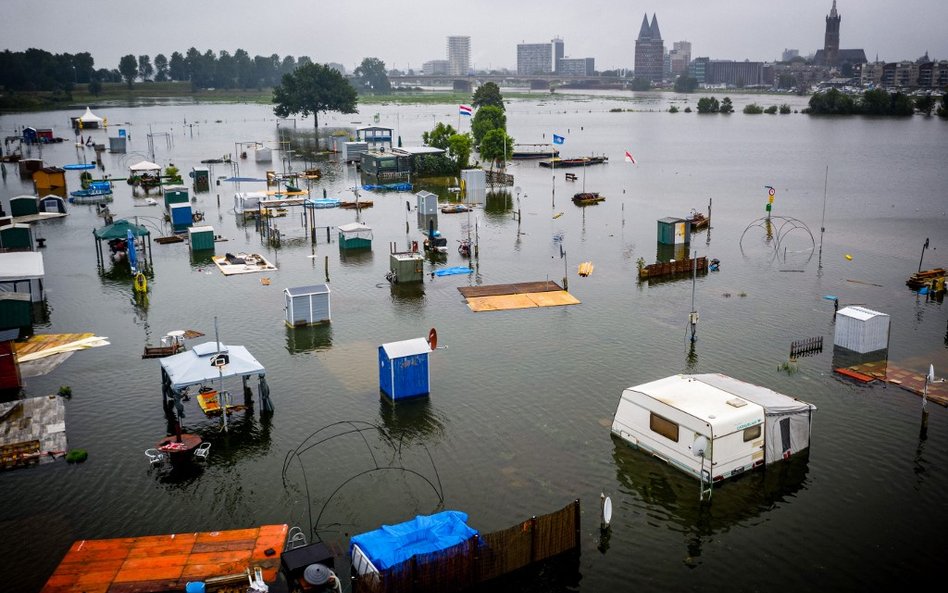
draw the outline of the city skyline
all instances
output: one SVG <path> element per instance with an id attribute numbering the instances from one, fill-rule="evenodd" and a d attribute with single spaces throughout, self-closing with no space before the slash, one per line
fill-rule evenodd
<path id="1" fill-rule="evenodd" d="M 7 0 L 0 30 L 6 50 L 19 51 L 34 47 L 56 53 L 90 51 L 98 67 L 115 68 L 121 55 L 166 54 L 195 47 L 201 51 L 246 49 L 251 55 L 306 55 L 318 62 L 339 62 L 350 71 L 365 57 L 379 57 L 389 68 L 421 70 L 424 62 L 444 58 L 447 36 L 471 37 L 471 68 L 517 70 L 517 45 L 559 37 L 569 45 L 569 57 L 594 57 L 597 69 L 634 68 L 635 41 L 643 13 L 658 14 L 665 41 L 686 40 L 692 42 L 692 57 L 709 56 L 715 59 L 770 61 L 779 59 L 784 49 L 795 48 L 805 57 L 824 47 L 825 16 L 831 11 L 832 0 L 773 0 L 765 4 L 749 0 L 734 0 L 726 5 L 680 0 L 627 3 L 592 0 L 581 5 L 563 0 L 546 0 L 538 11 L 539 3 L 503 3 L 496 0 L 462 3 L 455 0 L 417 0 L 408 8 L 377 0 L 359 3 L 325 0 L 318 5 L 300 0 L 276 1 L 269 12 L 246 0 L 209 0 L 200 3 L 166 0 L 158 11 L 134 0 L 101 0 L 83 8 L 95 13 L 87 26 L 76 27 L 75 3 L 62 0 Z M 913 60 L 927 52 L 933 59 L 948 59 L 948 37 L 943 28 L 948 19 L 948 4 L 941 0 L 906 0 L 895 9 L 880 0 L 838 0 L 838 10 L 844 17 L 840 35 L 842 47 L 864 47 L 869 60 Z M 359 38 L 364 23 L 384 22 L 392 25 Z M 913 23 L 907 30 L 892 30 L 891 21 Z M 27 25 L 36 20 L 36 29 Z"/>

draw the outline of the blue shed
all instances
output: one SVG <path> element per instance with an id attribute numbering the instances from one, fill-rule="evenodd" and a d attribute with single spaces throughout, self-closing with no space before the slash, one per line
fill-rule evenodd
<path id="1" fill-rule="evenodd" d="M 427 341 L 423 337 L 409 340 L 388 343 L 379 346 L 379 370 L 380 390 L 393 401 L 429 394 L 430 373 L 429 368 L 429 354 L 431 349 Z"/>
<path id="2" fill-rule="evenodd" d="M 182 232 L 193 225 L 193 217 L 190 203 L 174 203 L 169 205 L 170 220 L 174 232 Z"/>

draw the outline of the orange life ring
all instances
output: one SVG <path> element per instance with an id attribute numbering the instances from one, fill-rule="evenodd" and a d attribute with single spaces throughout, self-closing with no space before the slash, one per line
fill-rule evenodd
<path id="1" fill-rule="evenodd" d="M 431 350 L 435 350 L 437 347 L 437 343 L 438 339 L 437 332 L 435 328 L 431 328 L 428 335 L 428 340 Z"/>

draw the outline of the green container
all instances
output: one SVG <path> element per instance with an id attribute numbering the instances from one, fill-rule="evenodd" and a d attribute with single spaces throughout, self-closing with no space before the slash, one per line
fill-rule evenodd
<path id="1" fill-rule="evenodd" d="M 192 251 L 212 251 L 215 249 L 214 234 L 214 229 L 210 226 L 202 226 L 198 227 L 190 227 L 188 230 L 190 245 Z"/>
<path id="2" fill-rule="evenodd" d="M 669 217 L 657 220 L 658 228 L 658 242 L 667 245 L 690 244 L 690 223 L 681 218 Z"/>
<path id="3" fill-rule="evenodd" d="M 188 203 L 189 201 L 188 189 L 183 186 L 169 186 L 164 189 L 164 206 L 169 212 L 171 204 Z"/>
<path id="4" fill-rule="evenodd" d="M 30 225 L 10 225 L 0 228 L 0 248 L 12 251 L 33 251 L 33 245 L 32 233 Z"/>
<path id="5" fill-rule="evenodd" d="M 193 167 L 191 176 L 193 181 L 194 192 L 206 192 L 210 190 L 210 170 L 206 167 Z"/>
<path id="6" fill-rule="evenodd" d="M 6 292 L 8 293 L 0 293 L 0 330 L 13 329 L 26 329 L 28 330 L 32 328 L 32 308 L 29 294 Z"/>

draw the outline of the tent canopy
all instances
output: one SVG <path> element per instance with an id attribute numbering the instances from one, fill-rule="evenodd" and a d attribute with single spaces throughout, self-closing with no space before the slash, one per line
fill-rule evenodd
<path id="1" fill-rule="evenodd" d="M 0 253 L 0 281 L 13 281 L 31 279 L 40 279 L 44 277 L 44 271 L 43 254 L 36 252 L 10 252 L 6 253 Z"/>
<path id="2" fill-rule="evenodd" d="M 142 237 L 149 236 L 150 232 L 145 227 L 132 224 L 128 220 L 120 219 L 112 224 L 93 231 L 96 239 L 101 240 L 126 239 L 130 230 L 135 237 Z"/>
<path id="3" fill-rule="evenodd" d="M 143 160 L 129 167 L 130 171 L 135 172 L 158 171 L 161 169 L 160 165 L 150 162 L 146 160 Z"/>
<path id="4" fill-rule="evenodd" d="M 95 122 L 100 123 L 104 121 L 101 117 L 97 116 L 91 112 L 91 108 L 87 107 L 86 111 L 83 115 L 78 118 L 78 120 L 84 123 L 90 123 Z"/>
<path id="5" fill-rule="evenodd" d="M 227 364 L 220 368 L 211 364 L 218 352 L 218 343 L 211 341 L 196 346 L 191 350 L 161 359 L 161 366 L 169 378 L 173 389 L 179 390 L 192 385 L 207 383 L 220 377 L 259 375 L 265 374 L 265 369 L 249 352 L 243 345 L 219 345 L 220 352 L 227 355 Z"/>

